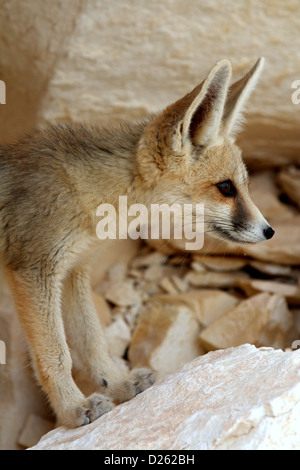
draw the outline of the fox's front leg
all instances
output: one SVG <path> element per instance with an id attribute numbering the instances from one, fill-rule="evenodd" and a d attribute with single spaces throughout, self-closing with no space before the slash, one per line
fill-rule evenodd
<path id="1" fill-rule="evenodd" d="M 60 285 L 57 279 L 53 276 L 48 275 L 37 277 L 36 273 L 7 270 L 7 276 L 13 292 L 18 313 L 29 343 L 34 366 L 37 377 L 48 397 L 58 419 L 59 424 L 75 427 L 87 424 L 111 409 L 113 405 L 108 398 L 96 392 L 86 399 L 74 382 L 71 375 L 72 363 L 70 353 L 66 341 L 60 307 Z M 79 329 L 78 335 L 82 334 Z"/>
<path id="2" fill-rule="evenodd" d="M 148 369 L 135 369 L 131 371 L 129 375 L 125 375 L 115 364 L 109 355 L 107 342 L 92 300 L 90 282 L 88 272 L 84 269 L 79 269 L 71 272 L 65 282 L 63 297 L 63 309 L 68 339 L 72 345 L 79 353 L 87 373 L 100 390 L 108 395 L 115 401 L 120 403 L 128 400 L 134 397 L 137 393 L 141 392 L 153 384 L 155 376 L 154 372 Z"/>

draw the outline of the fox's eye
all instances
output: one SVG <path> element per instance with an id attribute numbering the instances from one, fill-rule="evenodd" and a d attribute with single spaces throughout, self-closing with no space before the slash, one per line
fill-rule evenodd
<path id="1" fill-rule="evenodd" d="M 226 180 L 226 181 L 216 184 L 216 185 L 221 193 L 222 194 L 226 197 L 235 197 L 237 192 L 235 187 L 231 180 Z"/>

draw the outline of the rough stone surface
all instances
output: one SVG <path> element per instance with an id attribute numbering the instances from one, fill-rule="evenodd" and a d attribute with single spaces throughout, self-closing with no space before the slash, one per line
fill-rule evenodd
<path id="1" fill-rule="evenodd" d="M 162 302 L 156 301 L 144 313 L 139 315 L 137 327 L 133 335 L 128 355 L 132 367 L 148 367 L 157 371 L 160 378 L 177 370 L 187 362 L 204 353 L 198 341 L 198 337 L 200 330 L 199 324 L 193 311 L 183 305 L 172 306 L 166 305 Z"/>
<path id="2" fill-rule="evenodd" d="M 238 306 L 224 314 L 202 331 L 199 338 L 202 346 L 207 350 L 223 349 L 233 346 L 237 346 L 242 344 L 248 342 L 257 346 L 271 346 L 277 348 L 284 348 L 290 345 L 292 329 L 294 324 L 292 315 L 288 308 L 284 297 L 277 295 L 271 295 L 264 293 L 252 297 L 240 303 Z"/>
<path id="3" fill-rule="evenodd" d="M 218 289 L 197 289 L 191 290 L 185 293 L 166 295 L 156 295 L 148 302 L 159 303 L 163 305 L 178 307 L 183 305 L 187 307 L 193 312 L 201 327 L 207 326 L 222 315 L 235 307 L 239 301 L 236 297 Z"/>
<path id="4" fill-rule="evenodd" d="M 105 297 L 108 301 L 118 306 L 123 307 L 139 304 L 141 303 L 141 297 L 139 293 L 134 287 L 133 283 L 127 280 L 116 283 L 112 283 L 111 288 L 106 291 Z"/>
<path id="5" fill-rule="evenodd" d="M 183 367 L 179 372 L 166 378 L 136 397 L 131 401 L 117 407 L 90 425 L 74 430 L 59 428 L 44 436 L 34 450 L 62 449 L 104 449 L 108 450 L 127 449 L 167 449 L 171 450 L 198 449 L 271 450 L 290 449 L 300 449 L 300 351 L 286 353 L 268 348 L 257 349 L 253 346 L 244 345 L 237 348 L 213 352 L 196 359 Z"/>
<path id="6" fill-rule="evenodd" d="M 57 63 L 61 57 L 65 58 L 68 50 L 67 43 L 75 26 L 84 2 L 80 0 L 46 0 L 39 2 L 32 0 L 25 0 L 21 3 L 17 0 L 1 1 L 0 18 L 0 80 L 5 81 L 7 97 L 5 106 L 1 106 L 0 117 L 0 141 L 11 141 L 24 135 L 41 122 L 41 103 L 47 93 L 47 89 L 54 72 Z"/>
<path id="7" fill-rule="evenodd" d="M 298 35 L 300 20 L 298 0 L 290 0 L 283 6 L 280 0 L 262 3 L 258 0 L 250 2 L 200 1 L 167 0 L 163 2 L 149 2 L 145 0 L 134 0 L 130 2 L 103 0 L 90 0 L 84 4 L 82 13 L 78 15 L 76 28 L 70 38 L 67 57 L 60 61 L 51 82 L 43 113 L 47 120 L 71 118 L 78 120 L 93 120 L 141 115 L 149 111 L 157 111 L 196 86 L 215 63 L 222 58 L 228 58 L 232 61 L 235 79 L 239 78 L 255 61 L 259 56 L 266 56 L 266 64 L 264 73 L 249 103 L 249 116 L 242 143 L 249 162 L 259 165 L 277 164 L 298 160 L 300 148 L 298 134 L 300 118 L 297 106 L 292 103 L 292 81 L 296 79 L 299 72 L 297 62 L 299 46 Z"/>
<path id="8" fill-rule="evenodd" d="M 195 261 L 201 263 L 203 267 L 209 270 L 219 272 L 230 272 L 238 270 L 244 268 L 247 264 L 247 260 L 243 258 L 236 257 L 232 257 L 206 256 L 195 255 L 194 257 Z M 199 265 L 195 264 L 197 270 L 201 272 Z"/>
<path id="9" fill-rule="evenodd" d="M 139 241 L 128 239 L 125 240 L 112 240 L 106 245 L 104 250 L 100 248 L 98 257 L 95 254 L 95 260 L 92 264 L 91 269 L 91 283 L 93 287 L 96 287 L 104 278 L 108 269 L 115 266 L 116 263 L 124 263 L 126 266 L 132 258 L 136 255 L 140 247 Z M 123 266 L 120 270 L 123 271 Z"/>
<path id="10" fill-rule="evenodd" d="M 292 268 L 289 266 L 285 266 L 272 263 L 269 263 L 257 261 L 250 261 L 250 266 L 262 273 L 271 276 L 278 276 L 287 277 L 292 275 Z"/>
<path id="11" fill-rule="evenodd" d="M 285 194 L 300 207 L 300 170 L 294 167 L 290 167 L 286 168 L 283 168 L 280 172 L 277 179 Z"/>
<path id="12" fill-rule="evenodd" d="M 191 286 L 196 287 L 205 287 L 226 288 L 233 287 L 237 285 L 238 280 L 243 279 L 247 279 L 248 275 L 243 272 L 222 272 L 224 273 L 217 272 L 206 272 L 204 273 L 200 272 L 196 272 L 191 271 L 187 275 L 185 279 Z"/>
<path id="13" fill-rule="evenodd" d="M 21 8 L 17 0 L 6 1 L 0 13 L 1 36 L 0 41 L 1 79 L 6 81 L 8 93 L 7 105 L 2 108 L 0 138 L 11 140 L 42 120 L 52 121 L 56 119 L 95 120 L 119 117 L 133 117 L 160 109 L 190 90 L 201 81 L 210 68 L 221 58 L 228 58 L 232 61 L 235 79 L 239 78 L 259 56 L 266 56 L 266 64 L 264 73 L 250 102 L 248 123 L 241 140 L 247 160 L 256 166 L 279 165 L 299 160 L 299 118 L 298 106 L 292 103 L 292 82 L 299 77 L 297 61 L 299 46 L 298 35 L 300 20 L 298 0 L 288 0 L 284 5 L 278 0 L 263 3 L 257 0 L 251 2 L 205 1 L 190 0 L 188 4 L 182 0 L 167 0 L 163 2 L 148 2 L 144 0 L 134 0 L 130 2 L 103 0 L 67 0 L 23 1 Z"/>
<path id="14" fill-rule="evenodd" d="M 110 354 L 113 356 L 122 357 L 130 343 L 131 338 L 130 329 L 126 323 L 121 315 L 120 315 L 105 329 L 105 333 L 107 340 Z"/>
<path id="15" fill-rule="evenodd" d="M 254 202 L 260 209 L 266 219 L 290 219 L 295 215 L 295 211 L 289 206 L 283 203 L 279 200 L 280 188 L 276 184 L 276 173 L 272 171 L 261 171 L 251 176 L 249 188 L 251 196 Z"/>
<path id="16" fill-rule="evenodd" d="M 39 416 L 31 414 L 27 418 L 23 429 L 18 439 L 18 444 L 23 447 L 27 448 L 36 445 L 43 436 L 54 428 L 54 422 L 44 419 Z"/>
<path id="17" fill-rule="evenodd" d="M 242 288 L 248 296 L 252 296 L 260 292 L 266 292 L 275 294 L 279 294 L 285 297 L 290 304 L 296 305 L 300 305 L 300 286 L 279 282 L 272 281 L 268 280 L 246 280 L 240 279 L 238 282 L 238 286 Z"/>

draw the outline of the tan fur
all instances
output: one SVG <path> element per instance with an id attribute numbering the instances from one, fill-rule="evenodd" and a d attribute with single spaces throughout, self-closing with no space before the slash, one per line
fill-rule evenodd
<path id="1" fill-rule="evenodd" d="M 225 129 L 224 112 L 230 117 L 230 130 L 233 126 L 235 101 L 240 111 L 244 91 L 252 77 L 251 72 L 238 90 L 231 96 L 229 86 L 231 71 L 230 63 L 225 60 L 217 64 L 202 84 L 161 113 L 134 124 L 122 123 L 114 128 L 70 124 L 53 126 L 40 130 L 13 145 L 0 148 L 0 251 L 22 324 L 27 336 L 37 376 L 60 422 L 69 426 L 78 426 L 90 422 L 111 409 L 112 401 L 121 402 L 130 399 L 153 383 L 155 373 L 147 369 L 137 369 L 126 375 L 117 368 L 109 355 L 105 337 L 97 317 L 91 295 L 88 265 L 96 250 L 109 249 L 110 241 L 99 241 L 96 236 L 96 210 L 99 204 L 108 203 L 117 207 L 119 195 L 128 196 L 128 204 L 138 202 L 147 206 L 154 203 L 205 203 L 206 226 L 218 237 L 235 237 L 237 241 L 260 242 L 257 224 L 267 224 L 252 202 L 247 191 L 247 172 L 242 162 L 240 152 Z M 98 391 L 86 399 L 72 379 L 72 361 L 66 337 L 70 346 L 78 350 L 86 372 Z M 234 198 L 225 198 L 215 184 L 231 179 L 239 194 Z M 220 234 L 215 225 L 227 228 L 228 235 Z"/>

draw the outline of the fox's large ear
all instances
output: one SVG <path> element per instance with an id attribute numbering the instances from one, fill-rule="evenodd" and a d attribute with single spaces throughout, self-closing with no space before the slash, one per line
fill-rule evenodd
<path id="1" fill-rule="evenodd" d="M 162 171 L 170 164 L 178 164 L 174 154 L 179 156 L 178 162 L 182 163 L 182 155 L 190 156 L 191 147 L 195 145 L 208 146 L 219 136 L 225 104 L 231 76 L 231 66 L 229 60 L 222 60 L 212 69 L 205 81 L 181 99 L 169 106 L 152 121 L 147 126 L 139 144 L 139 166 L 143 168 L 144 176 L 148 171 L 149 179 L 156 173 L 154 169 Z"/>
<path id="2" fill-rule="evenodd" d="M 241 79 L 235 83 L 229 88 L 222 121 L 221 134 L 232 137 L 240 130 L 241 130 L 244 119 L 242 113 L 244 106 L 255 86 L 261 73 L 264 63 L 264 58 L 260 58 L 246 75 Z"/>
<path id="3" fill-rule="evenodd" d="M 207 145 L 219 134 L 228 89 L 231 75 L 231 66 L 229 60 L 222 60 L 212 69 L 205 81 L 181 99 L 167 107 L 147 128 L 147 134 L 152 146 L 156 144 L 157 150 L 154 154 L 159 155 L 164 147 L 164 154 L 168 148 L 179 154 L 191 145 Z"/>
<path id="4" fill-rule="evenodd" d="M 231 66 L 229 60 L 222 60 L 213 68 L 204 82 L 193 91 L 195 92 L 199 87 L 200 89 L 198 93 L 185 113 L 183 120 L 179 125 L 180 129 L 182 142 L 189 141 L 196 145 L 200 145 L 205 146 L 210 144 L 219 134 L 226 99 L 231 75 Z"/>

